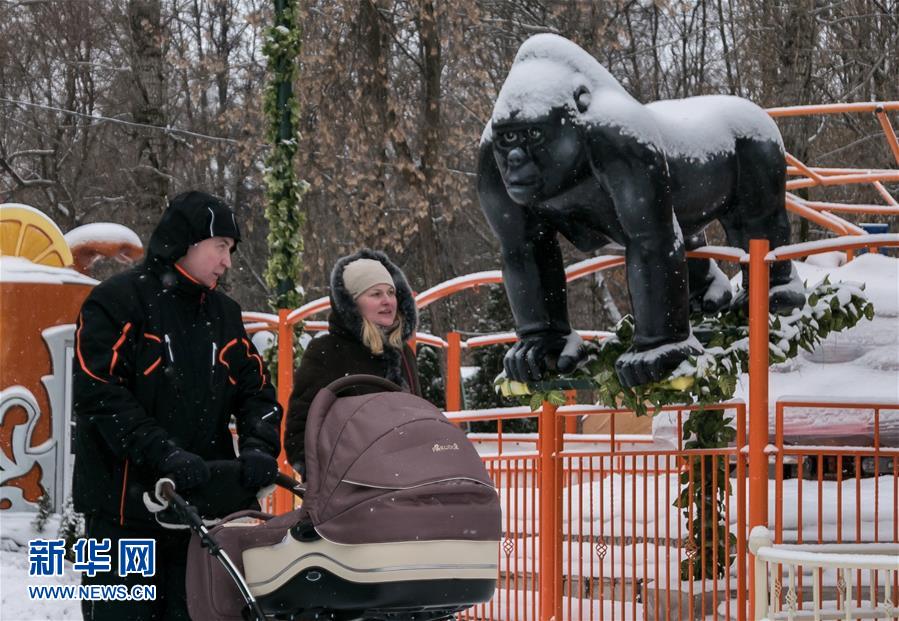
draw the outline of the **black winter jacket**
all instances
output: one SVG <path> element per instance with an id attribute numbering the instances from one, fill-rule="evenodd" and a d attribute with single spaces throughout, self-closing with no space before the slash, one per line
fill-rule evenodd
<path id="1" fill-rule="evenodd" d="M 382 253 L 367 249 L 338 261 L 331 273 L 331 310 L 328 333 L 313 339 L 305 350 L 299 367 L 295 373 L 293 389 L 289 400 L 284 442 L 287 459 L 292 464 L 305 464 L 305 429 L 309 408 L 317 393 L 333 381 L 347 375 L 366 374 L 384 377 L 416 395 L 421 395 L 415 352 L 405 343 L 402 352 L 388 346 L 381 355 L 375 355 L 362 343 L 362 320 L 355 302 L 343 283 L 343 270 L 348 263 L 359 258 L 375 259 L 381 261 L 393 277 L 396 289 L 398 312 L 404 319 L 404 342 L 411 338 L 417 326 L 417 314 L 413 294 L 401 270 Z M 345 391 L 344 395 L 363 394 L 377 389 L 362 387 Z"/>
<path id="2" fill-rule="evenodd" d="M 195 282 L 173 262 L 209 224 L 164 217 L 152 238 L 145 264 L 113 277 L 95 287 L 83 305 L 77 324 L 74 381 L 74 405 L 76 454 L 73 482 L 74 509 L 87 514 L 101 513 L 122 523 L 155 523 L 141 501 L 142 493 L 151 488 L 159 474 L 158 465 L 177 446 L 209 460 L 235 459 L 235 450 L 228 422 L 235 416 L 240 450 L 256 447 L 276 457 L 280 451 L 279 430 L 281 411 L 263 362 L 245 333 L 238 304 L 225 295 Z"/>

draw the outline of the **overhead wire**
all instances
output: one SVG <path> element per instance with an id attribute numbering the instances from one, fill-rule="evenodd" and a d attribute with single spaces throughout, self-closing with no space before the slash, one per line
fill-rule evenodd
<path id="1" fill-rule="evenodd" d="M 162 126 L 128 121 L 111 117 L 90 114 L 49 105 L 0 97 L 0 102 L 46 110 L 93 120 L 146 129 L 150 129 L 166 133 L 183 135 L 195 138 L 220 142 L 237 145 L 246 144 L 234 139 L 210 135 L 170 126 Z M 260 143 L 260 146 L 267 146 Z"/>

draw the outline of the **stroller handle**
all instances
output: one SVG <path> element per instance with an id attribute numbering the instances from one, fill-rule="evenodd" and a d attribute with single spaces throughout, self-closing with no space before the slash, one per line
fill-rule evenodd
<path id="1" fill-rule="evenodd" d="M 340 378 L 330 383 L 325 389 L 336 395 L 343 390 L 352 387 L 364 385 L 379 388 L 387 392 L 401 392 L 402 388 L 396 384 L 384 378 L 378 376 L 362 374 L 358 374 Z"/>
<path id="2" fill-rule="evenodd" d="M 159 490 L 161 499 L 168 502 L 172 502 L 176 494 L 174 485 L 172 481 L 168 479 L 164 479 L 159 481 Z"/>
<path id="3" fill-rule="evenodd" d="M 247 607 L 244 613 L 244 618 L 253 621 L 266 621 L 267 617 L 255 598 L 241 572 L 223 548 L 206 527 L 198 513 L 178 494 L 172 481 L 168 479 L 161 479 L 157 484 L 158 494 L 162 499 L 170 503 L 178 515 L 200 539 L 202 546 L 208 549 L 210 554 L 219 560 L 226 571 L 234 581 L 246 603 Z"/>
<path id="4" fill-rule="evenodd" d="M 288 490 L 298 497 L 303 498 L 306 490 L 304 483 L 298 481 L 289 475 L 279 471 L 275 480 L 275 484 L 278 486 Z"/>

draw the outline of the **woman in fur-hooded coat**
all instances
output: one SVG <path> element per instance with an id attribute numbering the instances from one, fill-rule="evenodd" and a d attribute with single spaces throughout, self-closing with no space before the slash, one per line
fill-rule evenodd
<path id="1" fill-rule="evenodd" d="M 317 393 L 333 381 L 347 375 L 364 374 L 379 376 L 398 384 L 406 391 L 421 396 L 415 353 L 407 343 L 417 328 L 417 314 L 414 297 L 403 272 L 383 253 L 366 249 L 338 260 L 330 275 L 330 294 L 331 310 L 328 333 L 313 339 L 309 344 L 295 374 L 293 390 L 289 401 L 284 443 L 288 460 L 298 472 L 305 476 L 305 459 L 304 440 L 307 416 L 311 404 Z M 363 319 L 357 300 L 368 289 L 365 285 L 378 280 L 371 272 L 383 273 L 382 282 L 389 273 L 396 296 L 396 321 L 389 327 L 380 329 Z M 386 273 L 375 264 L 376 270 L 368 269 L 367 274 L 358 268 L 367 262 L 359 259 L 381 262 Z M 341 394 L 363 394 L 376 389 L 360 387 Z"/>

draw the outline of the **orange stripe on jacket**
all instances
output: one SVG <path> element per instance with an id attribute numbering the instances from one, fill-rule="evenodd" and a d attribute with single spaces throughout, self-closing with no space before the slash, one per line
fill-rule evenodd
<path id="1" fill-rule="evenodd" d="M 265 379 L 263 363 L 261 357 L 257 354 L 251 354 L 250 352 L 252 351 L 250 343 L 245 339 L 241 339 L 247 349 L 247 353 L 249 358 L 254 358 L 257 360 L 259 367 L 260 381 L 261 385 L 265 386 Z"/>
<path id="2" fill-rule="evenodd" d="M 160 365 L 161 361 L 161 357 L 157 357 L 157 358 L 153 364 L 143 372 L 143 376 L 148 376 L 155 369 Z"/>
<path id="3" fill-rule="evenodd" d="M 121 494 L 120 499 L 120 525 L 124 525 L 124 511 L 126 492 L 127 481 L 129 465 L 129 460 L 125 459 L 125 463 L 122 486 Z"/>
<path id="4" fill-rule="evenodd" d="M 114 368 L 118 358 L 118 350 L 124 341 L 127 336 L 128 331 L 131 329 L 132 324 L 129 321 L 124 327 L 122 332 L 119 338 L 112 348 L 113 352 L 109 373 L 112 376 L 114 372 Z"/>
<path id="5" fill-rule="evenodd" d="M 78 320 L 79 326 L 76 336 L 76 351 L 79 363 L 83 371 L 93 378 L 104 383 L 108 383 L 108 381 L 103 379 L 91 372 L 84 361 L 80 348 L 81 338 L 81 331 L 83 328 L 83 313 L 81 313 Z"/>
<path id="6" fill-rule="evenodd" d="M 238 338 L 234 338 L 225 345 L 224 348 L 220 351 L 219 360 L 224 366 L 230 370 L 230 366 L 224 358 L 224 356 L 227 350 L 238 342 Z"/>
<path id="7" fill-rule="evenodd" d="M 228 380 L 232 385 L 236 385 L 236 381 L 230 374 L 230 366 L 226 360 L 225 361 L 224 355 L 227 350 L 238 342 L 237 337 L 228 342 L 225 346 L 220 352 L 219 361 L 225 366 L 228 371 Z"/>
<path id="8" fill-rule="evenodd" d="M 203 285 L 179 265 L 176 263 L 174 265 L 175 269 L 183 275 L 189 280 L 196 284 Z"/>

